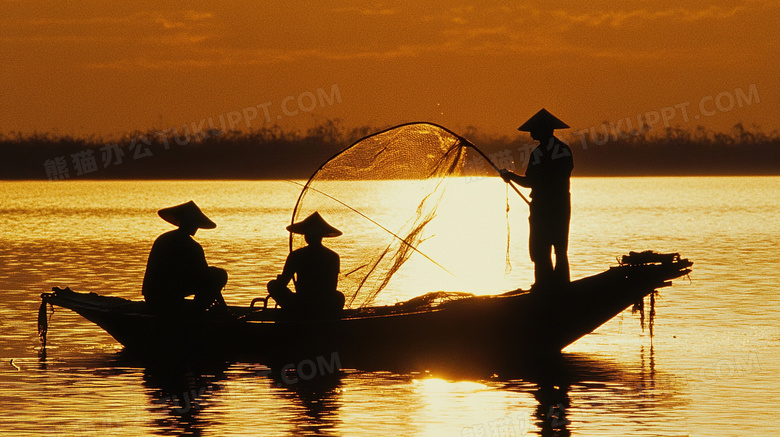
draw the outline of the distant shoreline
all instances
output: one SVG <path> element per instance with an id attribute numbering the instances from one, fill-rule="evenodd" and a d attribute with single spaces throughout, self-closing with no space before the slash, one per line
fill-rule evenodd
<path id="1" fill-rule="evenodd" d="M 250 132 L 226 132 L 212 131 L 184 137 L 152 131 L 129 134 L 114 142 L 106 143 L 97 138 L 84 139 L 46 134 L 0 136 L 0 180 L 259 180 L 306 179 L 326 160 L 358 139 L 382 129 L 365 127 L 350 130 L 340 127 L 337 121 L 329 121 L 304 133 L 267 129 Z M 747 130 L 739 123 L 729 135 L 698 129 L 693 132 L 672 128 L 654 132 L 608 132 L 601 136 L 579 137 L 571 133 L 558 136 L 571 146 L 575 162 L 574 177 L 640 176 L 780 176 L 780 133 L 774 131 L 770 134 Z M 484 136 L 472 128 L 463 134 L 502 167 L 514 166 L 515 171 L 522 172 L 535 142 L 524 136 Z"/>

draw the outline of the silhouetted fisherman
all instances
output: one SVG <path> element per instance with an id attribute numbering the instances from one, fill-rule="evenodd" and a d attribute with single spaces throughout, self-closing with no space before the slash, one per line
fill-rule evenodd
<path id="1" fill-rule="evenodd" d="M 165 233 L 156 239 L 150 252 L 144 278 L 142 291 L 146 301 L 153 310 L 160 313 L 177 313 L 186 307 L 185 298 L 194 295 L 194 302 L 197 309 L 205 311 L 215 305 L 223 310 L 227 308 L 221 292 L 227 281 L 226 270 L 208 265 L 202 246 L 192 238 L 199 229 L 213 229 L 217 225 L 207 217 L 193 201 L 160 210 L 158 216 L 179 228 Z"/>
<path id="2" fill-rule="evenodd" d="M 339 236 L 343 233 L 327 223 L 317 211 L 301 222 L 295 223 L 286 228 L 290 232 L 304 235 L 307 246 L 295 250 L 288 255 L 282 272 L 275 280 L 269 281 L 267 286 L 269 294 L 281 307 L 289 310 L 311 314 L 335 314 L 343 308 L 345 301 L 344 295 L 337 290 L 338 276 L 340 269 L 340 260 L 339 255 L 322 244 L 322 238 Z M 292 292 L 287 286 L 294 279 L 296 292 Z"/>
<path id="3" fill-rule="evenodd" d="M 513 181 L 524 187 L 531 188 L 529 250 L 531 259 L 535 266 L 535 286 L 543 286 L 552 283 L 568 283 L 570 279 L 568 258 L 567 254 L 569 226 L 571 213 L 570 192 L 570 176 L 573 169 L 572 149 L 553 135 L 554 130 L 570 127 L 543 108 L 517 129 L 530 133 L 533 139 L 539 141 L 539 146 L 531 153 L 524 177 L 504 169 L 501 170 L 501 176 L 507 183 Z M 555 252 L 555 267 L 551 257 L 553 248 Z"/>

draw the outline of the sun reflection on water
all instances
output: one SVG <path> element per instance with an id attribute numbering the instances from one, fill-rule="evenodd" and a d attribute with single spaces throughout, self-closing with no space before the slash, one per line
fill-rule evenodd
<path id="1" fill-rule="evenodd" d="M 48 359 L 39 361 L 35 319 L 40 293 L 54 285 L 139 299 L 146 257 L 155 237 L 172 228 L 155 215 L 158 208 L 194 199 L 219 227 L 196 235 L 211 263 L 227 269 L 231 275 L 225 295 L 229 302 L 242 305 L 265 293 L 264 284 L 278 273 L 288 252 L 286 230 L 299 187 L 286 182 L 208 181 L 123 181 L 58 183 L 4 182 L 0 195 L 0 359 L 0 422 L 4 433 L 37 434 L 42 428 L 74 435 L 196 433 L 220 435 L 254 434 L 391 435 L 479 435 L 516 418 L 526 420 L 529 435 L 548 433 L 550 407 L 564 405 L 571 435 L 705 435 L 776 434 L 776 426 L 755 421 L 755 398 L 771 406 L 777 396 L 778 335 L 776 317 L 780 304 L 776 263 L 780 178 L 573 178 L 573 207 L 570 250 L 573 278 L 600 272 L 628 250 L 678 251 L 696 262 L 690 283 L 684 279 L 660 291 L 653 339 L 628 311 L 571 346 L 564 355 L 564 370 L 552 372 L 570 380 L 548 382 L 545 375 L 454 375 L 345 371 L 323 385 L 286 386 L 262 364 L 225 363 L 225 367 L 162 377 L 157 369 L 120 359 L 119 346 L 109 335 L 68 310 L 57 309 L 50 325 Z M 437 287 L 485 293 L 530 285 L 533 275 L 527 252 L 527 207 L 509 192 L 512 272 L 505 276 L 506 189 L 500 181 L 477 180 L 456 189 L 458 200 L 442 202 L 442 226 L 433 224 L 421 250 L 458 275 L 474 272 L 461 283 L 415 254 L 383 298 L 392 303 Z M 367 185 L 359 207 L 380 222 L 391 222 L 397 211 L 382 207 L 376 186 Z M 176 414 L 181 405 L 165 397 L 205 387 L 195 418 Z M 335 225 L 360 237 L 375 225 L 332 216 Z M 327 242 L 346 258 L 360 256 L 359 248 L 337 239 Z M 393 189 L 398 196 L 413 186 L 402 180 Z M 490 240 L 492 249 L 480 249 Z"/>

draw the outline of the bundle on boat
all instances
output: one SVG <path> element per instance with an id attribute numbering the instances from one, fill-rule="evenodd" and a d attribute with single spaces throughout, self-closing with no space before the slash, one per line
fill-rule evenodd
<path id="1" fill-rule="evenodd" d="M 649 250 L 641 252 L 634 252 L 632 251 L 627 255 L 622 256 L 619 261 L 619 265 L 644 265 L 657 264 L 672 263 L 680 260 L 680 253 L 674 253 L 664 254 Z"/>

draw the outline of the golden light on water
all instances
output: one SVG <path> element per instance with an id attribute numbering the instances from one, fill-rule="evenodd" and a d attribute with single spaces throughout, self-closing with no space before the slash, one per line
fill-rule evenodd
<path id="1" fill-rule="evenodd" d="M 431 268 L 431 262 L 418 254 L 413 255 L 399 273 L 399 288 L 433 291 L 461 291 L 479 294 L 492 294 L 517 288 L 518 275 L 527 271 L 517 264 L 514 272 L 506 273 L 507 230 L 506 195 L 505 184 L 498 178 L 457 178 L 451 181 L 433 220 L 425 229 L 426 238 L 417 248 L 445 268 Z M 527 228 L 525 220 L 517 221 L 514 213 L 510 218 L 509 226 L 516 236 L 524 234 Z"/>
<path id="2" fill-rule="evenodd" d="M 324 243 L 342 255 L 342 275 L 365 263 L 368 257 L 379 255 L 389 244 L 399 248 L 412 230 L 414 220 L 423 199 L 429 209 L 436 205 L 435 215 L 422 229 L 408 259 L 393 276 L 386 288 L 378 297 L 377 303 L 393 303 L 433 291 L 458 291 L 479 294 L 493 294 L 518 288 L 519 284 L 532 282 L 530 267 L 517 262 L 518 252 L 524 252 L 527 227 L 527 205 L 517 205 L 515 199 L 510 200 L 513 210 L 507 223 L 507 190 L 501 178 L 473 178 L 451 178 L 433 196 L 425 197 L 435 182 L 415 180 L 326 182 L 315 192 L 307 192 L 307 211 L 319 210 L 327 220 L 345 232 L 341 237 L 329 239 Z M 511 270 L 507 268 L 508 224 L 514 239 L 509 242 Z M 351 274 L 342 277 L 342 286 L 349 290 Z M 347 204 L 336 203 L 333 199 L 349 199 Z M 431 210 L 423 209 L 425 215 Z"/>
<path id="3" fill-rule="evenodd" d="M 507 380 L 499 377 L 458 375 L 459 362 L 451 374 L 401 374 L 347 370 L 323 387 L 300 384 L 285 385 L 263 365 L 225 362 L 222 368 L 163 375 L 122 358 L 116 340 L 71 311 L 57 309 L 49 326 L 49 360 L 38 360 L 35 318 L 40 293 L 54 285 L 138 299 L 148 250 L 155 237 L 172 228 L 155 214 L 158 208 L 194 199 L 219 227 L 196 234 L 210 262 L 228 270 L 230 279 L 224 295 L 231 304 L 246 305 L 252 298 L 265 295 L 264 284 L 278 273 L 288 252 L 286 230 L 299 188 L 286 182 L 262 181 L 38 183 L 6 182 L 0 191 L 0 278 L 5 298 L 0 308 L 0 355 L 14 364 L 0 367 L 1 401 L 14 407 L 0 410 L 2 427 L 20 433 L 43 428 L 77 435 L 174 433 L 186 430 L 227 434 L 351 433 L 355 435 L 481 435 L 499 426 L 513 426 L 516 434 L 541 432 L 551 405 L 566 400 L 569 431 L 597 435 L 741 435 L 742 430 L 773 432 L 772 424 L 756 424 L 753 405 L 743 399 L 772 399 L 777 393 L 777 268 L 772 261 L 777 249 L 780 178 L 574 178 L 570 255 L 574 279 L 600 272 L 626 251 L 652 249 L 678 252 L 696 262 L 690 283 L 685 277 L 659 292 L 653 339 L 629 310 L 566 349 L 564 356 L 573 384 L 556 392 L 552 401 L 534 377 Z M 532 283 L 532 268 L 527 256 L 527 207 L 509 192 L 512 272 L 504 277 L 506 187 L 491 179 L 451 187 L 457 200 L 440 204 L 440 223 L 432 222 L 421 250 L 457 273 L 476 271 L 477 288 L 489 293 L 491 271 L 516 287 Z M 383 299 L 394 303 L 454 279 L 420 255 L 413 255 Z M 400 180 L 382 197 L 374 181 L 362 187 L 360 209 L 390 227 L 399 210 L 380 206 L 408 195 L 414 184 Z M 374 225 L 351 219 L 345 211 L 328 217 L 331 222 L 369 247 Z M 196 414 L 182 415 L 180 405 L 165 399 L 191 389 L 203 391 Z M 346 259 L 360 255 L 358 244 L 348 247 L 344 238 L 326 241 Z M 458 263 L 472 254 L 479 260 L 472 265 Z M 481 194 L 481 184 L 494 194 Z M 419 272 L 439 270 L 429 277 Z"/>
<path id="4" fill-rule="evenodd" d="M 630 250 L 678 252 L 696 262 L 690 280 L 681 278 L 658 295 L 654 337 L 627 311 L 565 350 L 573 384 L 552 397 L 532 375 L 516 381 L 497 377 L 347 370 L 323 384 L 283 384 L 278 374 L 259 364 L 221 363 L 214 368 L 157 373 L 157 366 L 126 359 L 113 337 L 69 310 L 57 310 L 50 326 L 48 359 L 39 359 L 35 320 L 41 293 L 57 286 L 138 300 L 147 257 L 154 238 L 172 228 L 155 211 L 193 199 L 219 227 L 196 234 L 210 263 L 230 272 L 224 295 L 230 304 L 243 306 L 266 293 L 266 283 L 280 272 L 289 251 L 286 229 L 301 186 L 282 181 L 88 181 L 72 168 L 67 183 L 0 181 L 0 435 L 431 435 L 555 435 L 548 426 L 551 406 L 565 401 L 572 424 L 560 435 L 647 436 L 780 435 L 772 405 L 780 405 L 780 361 L 778 243 L 780 236 L 780 178 L 573 178 L 569 253 L 573 280 L 602 272 Z M 198 125 L 250 133 L 268 128 L 303 133 L 329 119 L 343 122 L 342 139 L 355 126 L 385 126 L 419 120 L 437 123 L 463 135 L 517 140 L 515 126 L 544 106 L 573 126 L 565 134 L 619 140 L 619 127 L 662 114 L 650 134 L 715 131 L 730 134 L 738 122 L 757 134 L 777 132 L 779 117 L 777 28 L 780 2 L 770 0 L 617 2 L 490 2 L 450 5 L 432 2 L 191 2 L 46 2 L 0 1 L 0 136 L 32 135 L 68 139 L 69 134 L 107 144 L 122 134 L 174 130 L 180 135 Z M 453 180 L 422 240 L 410 257 L 375 302 L 387 305 L 438 290 L 491 294 L 528 286 L 535 280 L 528 250 L 528 207 L 497 178 Z M 323 187 L 337 199 L 350 192 L 350 205 L 389 229 L 404 229 L 426 186 L 415 181 L 333 182 Z M 342 286 L 351 285 L 345 266 L 364 263 L 367 254 L 387 247 L 387 232 L 343 206 L 330 209 L 326 219 L 346 234 L 325 242 L 342 256 Z M 173 144 L 134 164 L 133 151 L 126 148 L 125 164 L 92 174 L 100 178 L 158 168 L 167 177 L 166 158 L 190 167 L 185 146 Z M 70 165 L 72 150 L 20 162 L 9 151 L 0 167 L 30 166 L 33 177 L 44 177 L 43 159 L 62 157 Z M 727 171 L 757 171 L 714 153 L 709 157 Z M 580 171 L 597 152 L 571 143 Z M 197 392 L 197 409 L 182 409 L 182 395 Z M 699 166 L 670 153 L 681 173 Z M 247 177 L 264 177 L 249 159 Z"/>

